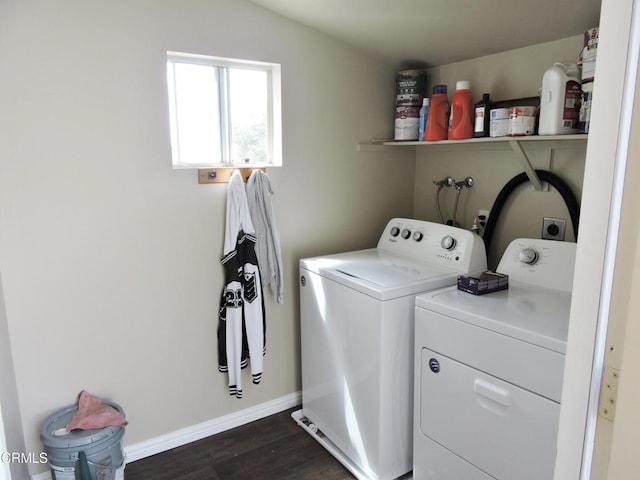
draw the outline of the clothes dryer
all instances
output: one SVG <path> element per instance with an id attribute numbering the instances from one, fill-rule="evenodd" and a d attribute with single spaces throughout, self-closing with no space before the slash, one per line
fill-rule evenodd
<path id="1" fill-rule="evenodd" d="M 544 480 L 553 478 L 564 364 L 575 258 L 576 244 L 536 239 L 517 239 L 509 244 L 496 270 L 509 275 L 509 289 L 479 296 L 463 292 L 454 287 L 429 292 L 416 298 L 414 408 L 414 480 Z"/>
<path id="2" fill-rule="evenodd" d="M 382 233 L 376 248 L 300 260 L 301 353 L 302 357 L 302 408 L 292 416 L 359 479 L 394 479 L 410 471 L 412 466 L 414 305 L 416 294 L 456 283 L 458 274 L 481 271 L 486 268 L 486 256 L 482 239 L 470 231 L 424 221 L 396 218 L 389 222 Z"/>

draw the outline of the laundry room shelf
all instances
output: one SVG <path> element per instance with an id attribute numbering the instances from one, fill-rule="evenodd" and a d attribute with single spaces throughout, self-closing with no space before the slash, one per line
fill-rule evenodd
<path id="1" fill-rule="evenodd" d="M 358 151 L 380 151 L 389 148 L 406 148 L 410 147 L 422 149 L 431 149 L 435 150 L 443 148 L 450 149 L 505 148 L 511 149 L 522 165 L 531 182 L 536 190 L 543 190 L 542 183 L 536 174 L 524 145 L 540 146 L 546 150 L 550 159 L 552 150 L 562 148 L 586 147 L 588 134 L 573 134 L 571 135 L 560 135 L 540 136 L 536 135 L 515 137 L 475 138 L 460 140 L 426 141 L 385 141 L 373 140 L 369 142 L 362 142 L 358 144 Z"/>
<path id="2" fill-rule="evenodd" d="M 434 146 L 451 145 L 480 144 L 514 142 L 522 143 L 535 142 L 551 142 L 558 141 L 562 142 L 571 141 L 586 141 L 589 135 L 585 134 L 572 134 L 570 135 L 535 135 L 511 137 L 512 136 L 474 138 L 459 140 L 425 141 L 384 141 L 381 145 L 388 146 L 416 146 L 429 148 Z M 375 139 L 372 143 L 377 143 Z"/>

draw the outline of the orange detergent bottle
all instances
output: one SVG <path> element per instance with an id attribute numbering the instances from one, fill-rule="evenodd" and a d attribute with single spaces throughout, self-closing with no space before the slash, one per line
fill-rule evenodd
<path id="1" fill-rule="evenodd" d="M 451 109 L 451 119 L 448 134 L 448 139 L 453 140 L 470 138 L 473 136 L 474 112 L 472 93 L 470 89 L 470 85 L 468 81 L 458 81 L 456 84 L 456 90 L 453 95 Z"/>
<path id="2" fill-rule="evenodd" d="M 437 85 L 433 87 L 433 93 L 431 99 L 431 104 L 427 120 L 425 131 L 424 140 L 429 141 L 446 140 L 448 127 L 449 107 L 446 85 Z"/>

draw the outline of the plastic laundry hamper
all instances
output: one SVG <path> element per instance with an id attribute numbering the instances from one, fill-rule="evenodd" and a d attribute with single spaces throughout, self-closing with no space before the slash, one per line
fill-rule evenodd
<path id="1" fill-rule="evenodd" d="M 125 459 L 121 441 L 124 435 L 124 426 L 112 426 L 99 429 L 66 431 L 65 427 L 71 420 L 78 410 L 78 406 L 74 405 L 58 412 L 51 416 L 43 423 L 40 434 L 45 453 L 47 454 L 52 480 L 124 480 Z M 108 404 L 124 415 L 122 408 L 118 404 L 110 403 Z"/>

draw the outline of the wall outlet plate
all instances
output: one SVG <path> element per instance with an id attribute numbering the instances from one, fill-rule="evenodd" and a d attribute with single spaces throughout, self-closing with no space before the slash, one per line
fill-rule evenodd
<path id="1" fill-rule="evenodd" d="M 561 219 L 548 217 L 544 217 L 543 222 L 541 238 L 544 239 L 551 240 L 564 241 L 565 237 L 566 221 L 565 219 Z"/>
<path id="2" fill-rule="evenodd" d="M 480 220 L 486 223 L 486 222 L 488 219 L 490 211 L 488 210 L 478 210 L 478 216 Z"/>
<path id="3" fill-rule="evenodd" d="M 489 210 L 478 210 L 476 224 L 477 230 L 478 228 L 478 233 L 481 237 L 484 235 L 484 231 L 486 226 L 489 215 Z"/>

